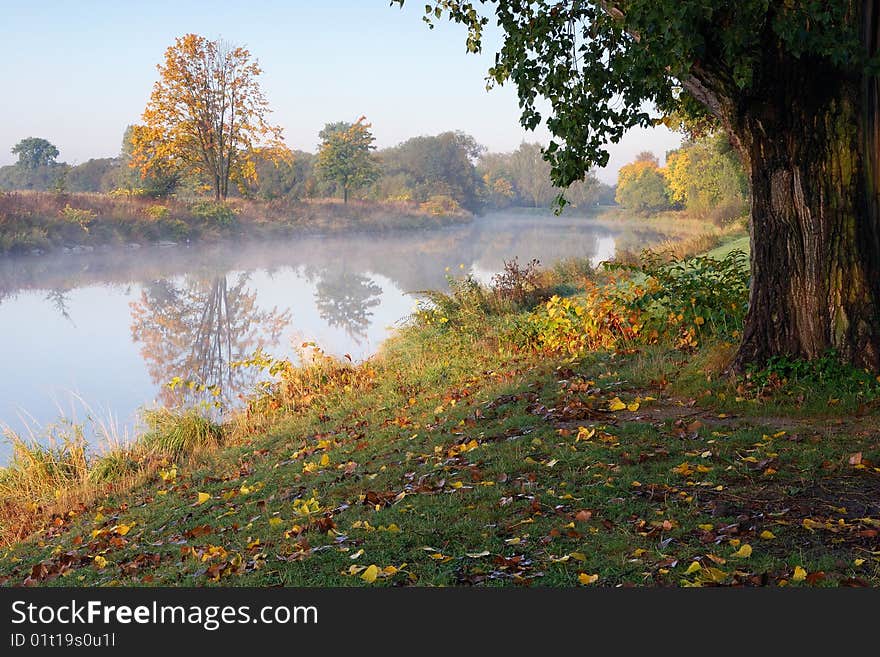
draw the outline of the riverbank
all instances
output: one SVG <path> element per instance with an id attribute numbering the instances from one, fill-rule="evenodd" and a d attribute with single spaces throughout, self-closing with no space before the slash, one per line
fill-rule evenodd
<path id="1" fill-rule="evenodd" d="M 542 273 L 512 269 L 490 289 L 459 281 L 388 342 L 380 355 L 359 366 L 314 353 L 306 368 L 275 362 L 253 363 L 276 370 L 280 380 L 224 426 L 166 412 L 152 418 L 152 431 L 133 448 L 88 461 L 72 450 L 47 457 L 21 448 L 17 462 L 0 477 L 4 537 L 12 526 L 34 535 L 9 547 L 0 561 L 0 577 L 5 584 L 96 585 L 502 585 L 598 586 L 731 585 L 854 586 L 880 584 L 876 539 L 880 524 L 876 399 L 874 379 L 825 363 L 818 368 L 785 365 L 741 379 L 723 373 L 737 337 L 745 301 L 743 260 L 735 253 L 703 269 L 687 266 L 682 277 L 661 262 L 642 261 L 637 270 L 594 272 L 586 262 L 568 261 Z M 648 276 L 659 286 L 629 285 Z"/>
<path id="2" fill-rule="evenodd" d="M 232 199 L 224 203 L 205 200 L 154 199 L 86 193 L 0 192 L 0 255 L 40 255 L 53 251 L 80 253 L 117 247 L 135 249 L 151 244 L 166 246 L 196 242 L 213 242 L 232 239 L 279 239 L 299 235 L 330 234 L 354 232 L 384 232 L 409 229 L 425 229 L 467 223 L 473 217 L 463 210 L 447 212 L 429 203 L 351 201 L 346 204 L 336 200 L 270 201 L 262 202 Z"/>

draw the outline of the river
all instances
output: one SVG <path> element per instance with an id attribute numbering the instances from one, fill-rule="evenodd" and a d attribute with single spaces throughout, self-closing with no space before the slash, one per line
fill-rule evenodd
<path id="1" fill-rule="evenodd" d="M 272 356 L 295 357 L 295 346 L 310 340 L 329 353 L 359 361 L 372 356 L 389 333 L 413 311 L 419 289 L 445 288 L 447 273 L 469 273 L 486 282 L 515 256 L 523 263 L 535 257 L 545 266 L 566 257 L 590 257 L 595 263 L 612 257 L 618 248 L 637 249 L 667 236 L 625 222 L 626 229 L 581 218 L 515 214 L 496 214 L 477 218 L 472 224 L 428 231 L 303 237 L 283 242 L 252 242 L 130 249 L 0 260 L 0 425 L 25 435 L 41 435 L 62 417 L 85 425 L 87 440 L 106 429 L 122 438 L 136 434 L 139 409 L 155 405 L 187 403 L 186 393 L 165 385 L 176 376 L 221 385 L 231 400 L 252 390 L 260 374 L 245 368 L 230 368 L 228 363 L 248 357 L 259 347 Z M 7 460 L 11 449 L 5 440 L 0 446 L 0 464 Z"/>

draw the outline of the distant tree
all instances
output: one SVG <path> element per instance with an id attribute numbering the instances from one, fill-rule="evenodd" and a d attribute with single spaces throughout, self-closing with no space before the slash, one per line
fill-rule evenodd
<path id="1" fill-rule="evenodd" d="M 342 192 L 344 203 L 348 202 L 349 192 L 368 186 L 378 178 L 379 172 L 378 164 L 373 152 L 375 139 L 370 130 L 371 124 L 366 123 L 366 118 L 362 116 L 355 123 L 339 122 L 329 124 L 318 134 L 321 141 L 316 161 L 316 173 L 324 180 L 335 183 Z"/>
<path id="2" fill-rule="evenodd" d="M 133 193 L 137 191 L 151 197 L 160 198 L 169 196 L 177 190 L 183 179 L 184 175 L 183 170 L 170 161 L 154 160 L 147 169 L 137 166 L 135 159 L 137 149 L 145 147 L 145 143 L 140 137 L 145 129 L 143 126 L 128 125 L 124 133 L 119 157 L 120 165 L 115 172 L 112 187 Z M 141 157 L 143 152 L 136 156 Z"/>
<path id="3" fill-rule="evenodd" d="M 66 164 L 57 162 L 46 166 L 42 166 L 32 169 L 23 167 L 18 164 L 0 167 L 0 190 L 24 190 L 45 191 L 57 188 L 57 183 L 67 168 Z"/>
<path id="4" fill-rule="evenodd" d="M 670 208 L 669 195 L 666 179 L 657 164 L 657 157 L 653 157 L 638 159 L 634 162 L 622 167 L 619 172 L 616 200 L 621 206 L 634 212 L 651 213 Z"/>
<path id="5" fill-rule="evenodd" d="M 703 218 L 712 218 L 720 222 L 741 216 L 747 205 L 747 179 L 742 163 L 723 132 L 709 134 L 695 141 L 686 143 L 680 148 L 667 154 L 667 164 L 663 171 L 668 184 L 670 200 L 682 206 L 690 213 Z"/>
<path id="6" fill-rule="evenodd" d="M 600 184 L 596 176 L 594 171 L 588 171 L 583 180 L 573 183 L 564 192 L 568 203 L 581 210 L 593 207 L 597 204 L 600 191 Z"/>
<path id="7" fill-rule="evenodd" d="M 558 192 L 554 188 L 550 176 L 550 164 L 544 159 L 542 147 L 539 143 L 527 143 L 523 142 L 511 157 L 510 165 L 514 183 L 519 192 L 533 207 L 549 207 Z"/>
<path id="8" fill-rule="evenodd" d="M 450 131 L 433 136 L 421 136 L 412 138 L 392 148 L 384 150 L 379 154 L 382 165 L 383 179 L 390 178 L 397 181 L 398 186 L 405 188 L 413 200 L 424 202 L 432 197 L 447 196 L 468 209 L 474 210 L 479 206 L 481 182 L 474 163 L 485 149 L 471 136 L 459 131 Z"/>
<path id="9" fill-rule="evenodd" d="M 266 200 L 285 198 L 295 199 L 306 198 L 314 195 L 316 186 L 314 168 L 315 154 L 299 151 L 293 151 L 284 146 L 274 148 L 258 149 L 253 155 L 254 177 L 243 186 L 242 194 Z"/>
<path id="10" fill-rule="evenodd" d="M 652 163 L 655 167 L 659 167 L 659 159 L 653 152 L 647 151 L 643 151 L 635 155 L 634 162 L 645 162 Z"/>
<path id="11" fill-rule="evenodd" d="M 158 167 L 160 171 L 175 170 L 200 175 L 212 189 L 216 200 L 226 199 L 230 181 L 252 175 L 253 169 L 251 158 L 255 148 L 266 143 L 278 143 L 281 138 L 281 129 L 268 123 L 269 106 L 257 79 L 262 71 L 247 49 L 218 40 L 211 41 L 194 33 L 180 37 L 166 50 L 164 62 L 157 67 L 160 75 L 142 117 L 144 124 L 135 128 L 132 135 L 134 146 L 131 163 L 146 174 Z"/>
<path id="12" fill-rule="evenodd" d="M 11 150 L 11 153 L 18 156 L 18 165 L 27 169 L 36 169 L 42 167 L 48 167 L 56 163 L 56 159 L 60 154 L 58 149 L 46 139 L 35 137 L 28 137 L 18 142 Z"/>
<path id="13" fill-rule="evenodd" d="M 101 158 L 97 159 L 91 159 L 79 165 L 73 166 L 68 170 L 66 180 L 67 190 L 74 192 L 100 192 L 112 189 L 115 176 L 120 171 L 120 163 L 118 158 Z"/>
<path id="14" fill-rule="evenodd" d="M 605 183 L 599 183 L 596 194 L 596 205 L 614 205 L 616 202 L 616 186 Z"/>

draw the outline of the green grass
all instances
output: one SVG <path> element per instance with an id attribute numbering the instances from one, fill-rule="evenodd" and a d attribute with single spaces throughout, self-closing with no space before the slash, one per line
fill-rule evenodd
<path id="1" fill-rule="evenodd" d="M 729 254 L 732 250 L 740 250 L 747 254 L 750 254 L 750 240 L 748 235 L 745 235 L 732 239 L 709 251 L 707 255 L 714 258 L 719 259 L 723 258 Z"/>
<path id="2" fill-rule="evenodd" d="M 488 314 L 479 326 L 432 325 L 404 328 L 364 370 L 328 366 L 297 379 L 296 400 L 308 393 L 305 379 L 322 382 L 324 392 L 293 412 L 281 409 L 258 429 L 238 435 L 200 457 L 168 459 L 149 480 L 126 492 L 111 493 L 82 510 L 51 518 L 41 532 L 11 548 L 0 560 L 0 582 L 57 585 L 389 586 L 393 585 L 574 586 L 595 580 L 592 586 L 839 586 L 880 584 L 877 538 L 880 527 L 880 448 L 875 389 L 847 371 L 827 368 L 828 381 L 811 380 L 811 370 L 789 366 L 798 376 L 764 389 L 724 372 L 733 347 L 713 339 L 686 351 L 659 345 L 643 346 L 628 353 L 599 352 L 575 358 L 506 351 L 500 338 L 518 314 Z"/>

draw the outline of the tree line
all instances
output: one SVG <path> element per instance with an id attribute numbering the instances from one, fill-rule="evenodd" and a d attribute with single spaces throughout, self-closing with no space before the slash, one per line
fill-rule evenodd
<path id="1" fill-rule="evenodd" d="M 269 122 L 270 106 L 260 86 L 261 67 L 248 50 L 225 41 L 189 34 L 176 39 L 157 68 L 159 74 L 139 124 L 127 127 L 120 154 L 114 158 L 94 159 L 75 167 L 57 161 L 58 149 L 45 139 L 30 137 L 13 147 L 18 163 L 0 169 L 0 189 L 23 189 L 106 192 L 163 197 L 171 194 L 212 195 L 218 202 L 232 195 L 269 200 L 315 198 L 338 195 L 346 204 L 351 197 L 381 201 L 412 201 L 440 214 L 519 205 L 547 208 L 560 192 L 550 181 L 550 169 L 539 144 L 522 144 L 514 153 L 490 154 L 472 136 L 456 131 L 417 137 L 378 152 L 367 118 L 329 123 L 320 131 L 317 153 L 294 151 L 284 144 L 281 128 Z M 611 196 L 589 171 L 569 191 L 572 203 L 586 209 Z"/>
<path id="2" fill-rule="evenodd" d="M 619 169 L 616 200 L 620 206 L 637 213 L 649 214 L 670 210 L 685 210 L 692 216 L 721 224 L 743 216 L 748 207 L 748 180 L 741 159 L 731 145 L 728 135 L 722 131 L 714 131 L 687 140 L 680 148 L 667 153 L 665 166 L 661 168 L 658 157 L 649 151 L 637 155 L 634 161 Z"/>
<path id="3" fill-rule="evenodd" d="M 355 122 L 329 122 L 319 133 L 320 144 L 316 153 L 290 149 L 281 144 L 257 148 L 249 155 L 250 176 L 235 180 L 226 195 L 260 200 L 337 198 L 436 204 L 447 211 L 519 207 L 549 208 L 560 191 L 550 182 L 549 165 L 542 157 L 542 146 L 537 143 L 522 143 L 513 153 L 490 153 L 471 136 L 459 131 L 414 137 L 390 148 L 374 149 L 371 126 L 363 117 Z M 59 149 L 47 139 L 32 137 L 22 140 L 11 149 L 18 157 L 17 163 L 0 168 L 0 189 L 66 192 L 93 192 L 161 198 L 173 195 L 193 197 L 212 193 L 209 185 L 201 175 L 169 167 L 152 166 L 146 172 L 132 164 L 135 158 L 137 126 L 129 126 L 124 133 L 119 156 L 92 159 L 75 166 L 59 161 Z M 599 182 L 591 172 L 587 179 L 564 191 L 571 204 L 582 209 L 614 203 L 614 188 Z"/>

